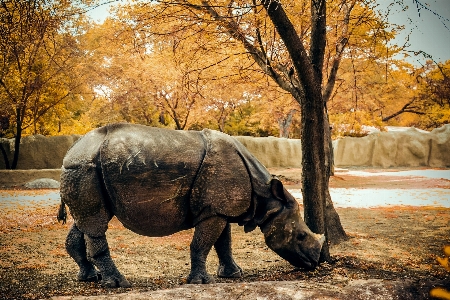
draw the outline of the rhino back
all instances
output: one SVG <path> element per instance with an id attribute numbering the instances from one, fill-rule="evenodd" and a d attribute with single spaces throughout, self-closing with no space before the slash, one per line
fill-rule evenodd
<path id="1" fill-rule="evenodd" d="M 63 167 L 66 169 L 72 169 L 88 164 L 94 164 L 97 156 L 99 152 L 100 147 L 103 142 L 106 135 L 107 131 L 106 127 L 102 127 L 91 131 L 86 134 L 81 138 L 75 142 L 66 154 L 63 160 Z"/>
<path id="2" fill-rule="evenodd" d="M 109 128 L 106 138 L 100 149 L 100 158 L 104 181 L 112 206 L 113 212 L 126 227 L 140 234 L 152 236 L 161 236 L 170 234 L 193 226 L 189 214 L 189 201 L 191 188 L 205 153 L 205 145 L 200 133 L 196 132 L 179 131 L 128 124 Z"/>

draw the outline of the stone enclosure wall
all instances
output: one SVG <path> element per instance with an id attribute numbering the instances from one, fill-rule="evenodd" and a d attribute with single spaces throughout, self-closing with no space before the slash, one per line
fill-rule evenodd
<path id="1" fill-rule="evenodd" d="M 450 124 L 429 132 L 422 132 L 410 127 L 405 131 L 398 131 L 374 133 L 362 138 L 353 138 L 349 137 L 337 140 L 334 144 L 334 157 L 336 166 L 363 166 L 387 168 L 394 167 L 450 167 Z"/>
<path id="2" fill-rule="evenodd" d="M 258 137 L 238 136 L 234 137 L 239 141 L 268 168 L 273 167 L 294 168 L 301 167 L 301 155 L 302 157 L 301 143 L 299 139 L 292 139 L 269 137 Z"/>
<path id="3" fill-rule="evenodd" d="M 31 136 L 22 137 L 19 152 L 19 158 L 17 168 L 25 170 L 32 169 L 52 169 L 61 168 L 62 162 L 65 155 L 70 146 L 80 137 L 79 135 L 57 136 L 46 137 L 42 135 L 35 135 Z M 10 164 L 12 163 L 14 151 L 14 139 L 0 139 L 0 142 L 8 154 Z M 0 155 L 0 170 L 5 168 L 5 163 L 2 155 Z"/>
<path id="4" fill-rule="evenodd" d="M 379 167 L 383 168 L 398 167 L 450 167 L 450 123 L 429 133 L 424 133 L 412 128 L 405 131 L 395 132 L 386 132 L 374 133 L 362 138 L 355 138 L 347 137 L 334 141 L 334 150 L 335 166 L 340 167 L 348 167 L 352 166 L 365 167 Z M 37 135 L 23 138 L 20 150 L 19 161 L 17 169 L 60 169 L 65 152 L 80 136 L 76 135 L 47 137 Z M 301 167 L 301 147 L 300 140 L 270 137 L 266 138 L 256 137 L 235 137 L 243 144 L 267 167 Z M 14 147 L 14 140 L 0 139 L 3 146 L 8 153 L 11 161 Z M 5 168 L 3 157 L 0 157 L 0 170 Z"/>

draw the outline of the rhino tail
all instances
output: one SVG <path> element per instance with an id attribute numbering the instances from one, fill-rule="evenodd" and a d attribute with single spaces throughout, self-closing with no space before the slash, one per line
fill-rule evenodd
<path id="1" fill-rule="evenodd" d="M 66 209 L 65 204 L 62 200 L 58 211 L 57 218 L 58 222 L 62 221 L 63 226 L 66 222 L 67 217 L 67 213 Z"/>

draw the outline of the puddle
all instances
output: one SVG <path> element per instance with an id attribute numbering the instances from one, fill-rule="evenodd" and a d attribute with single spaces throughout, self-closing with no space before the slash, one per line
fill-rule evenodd
<path id="1" fill-rule="evenodd" d="M 345 188 L 330 188 L 330 194 L 335 207 L 344 207 L 367 208 L 374 207 L 397 206 L 401 205 L 406 206 L 429 206 L 450 208 L 450 190 L 437 188 L 431 189 L 367 189 Z M 302 199 L 302 195 L 300 190 L 290 190 L 291 194 L 298 199 Z"/>
<path id="2" fill-rule="evenodd" d="M 427 169 L 425 170 L 416 170 L 394 171 L 384 171 L 380 172 L 356 170 L 351 170 L 345 171 L 345 174 L 353 176 L 365 177 L 370 176 L 415 176 L 431 178 L 438 179 L 445 179 L 450 180 L 450 170 L 437 170 Z"/>
<path id="3" fill-rule="evenodd" d="M 53 206 L 60 203 L 60 195 L 59 190 L 41 190 L 37 192 L 35 191 L 8 190 L 7 190 L 3 191 L 0 191 L 0 210 L 16 206 L 20 206 L 24 208 Z"/>
<path id="4" fill-rule="evenodd" d="M 367 189 L 345 188 L 330 188 L 330 193 L 335 207 L 349 207 L 364 208 L 386 206 L 396 206 L 400 205 L 411 206 L 428 206 L 445 207 L 450 208 L 450 190 L 437 188 L 431 189 Z M 29 191 L 0 191 L 0 209 L 15 207 L 13 206 L 30 207 L 37 206 L 41 207 L 58 205 L 60 201 L 59 189 L 35 194 Z M 289 191 L 298 199 L 302 199 L 301 191 L 297 189 Z"/>

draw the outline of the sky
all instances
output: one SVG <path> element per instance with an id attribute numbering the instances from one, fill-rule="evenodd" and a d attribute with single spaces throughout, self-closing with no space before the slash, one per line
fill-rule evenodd
<path id="1" fill-rule="evenodd" d="M 396 37 L 395 41 L 398 45 L 402 45 L 407 41 L 410 45 L 407 50 L 414 51 L 423 51 L 431 55 L 436 62 L 444 62 L 450 59 L 450 0 L 403 0 L 403 5 L 408 7 L 403 11 L 401 5 L 396 4 L 392 5 L 391 13 L 388 18 L 389 22 L 405 26 L 405 29 Z M 427 60 L 421 55 L 415 56 L 411 53 L 412 57 L 408 58 L 409 62 L 416 64 L 424 63 Z M 399 2 L 399 0 L 377 0 L 380 6 L 384 11 L 391 2 Z M 409 41 L 406 40 L 409 34 Z M 421 4 L 426 6 L 422 8 Z"/>
<path id="2" fill-rule="evenodd" d="M 450 59 L 450 0 L 376 0 L 380 8 L 385 12 L 389 4 L 393 3 L 388 19 L 389 22 L 405 26 L 405 29 L 399 34 L 395 40 L 395 44 L 402 45 L 408 42 L 409 44 L 408 50 L 415 52 L 423 51 L 432 56 L 433 60 L 437 62 L 444 62 Z M 108 10 L 111 4 L 106 5 L 102 5 L 88 12 L 88 15 L 96 21 L 101 23 L 108 15 Z M 415 56 L 410 52 L 411 57 L 406 58 L 409 62 L 418 66 L 425 63 L 427 59 L 422 55 Z M 401 2 L 407 7 L 404 11 L 401 6 L 396 2 Z M 118 3 L 123 3 L 128 0 L 119 0 Z M 103 2 L 112 2 L 106 0 Z M 409 34 L 409 41 L 407 40 Z"/>

